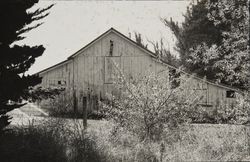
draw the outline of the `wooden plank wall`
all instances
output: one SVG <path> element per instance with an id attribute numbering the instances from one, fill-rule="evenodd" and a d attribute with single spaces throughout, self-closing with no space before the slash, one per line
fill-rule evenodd
<path id="1" fill-rule="evenodd" d="M 41 85 L 44 87 L 49 87 L 58 86 L 58 81 L 61 81 L 61 85 L 66 85 L 64 86 L 69 87 L 72 83 L 72 79 L 73 79 L 71 75 L 73 70 L 72 67 L 72 63 L 70 62 L 66 64 L 64 64 L 46 72 L 39 74 L 40 77 L 42 77 L 42 81 Z"/>

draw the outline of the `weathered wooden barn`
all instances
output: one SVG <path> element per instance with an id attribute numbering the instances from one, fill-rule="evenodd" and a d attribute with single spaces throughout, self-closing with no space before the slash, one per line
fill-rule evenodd
<path id="1" fill-rule="evenodd" d="M 37 74 L 42 77 L 42 81 L 41 86 L 45 87 L 58 86 L 65 86 L 68 94 L 76 99 L 75 103 L 75 107 L 79 109 L 82 107 L 83 98 L 90 94 L 95 97 L 94 101 L 96 102 L 102 98 L 105 98 L 106 93 L 110 93 L 115 89 L 112 83 L 113 77 L 112 72 L 114 69 L 114 64 L 111 63 L 114 61 L 128 78 L 133 78 L 145 75 L 149 71 L 158 73 L 163 70 L 166 72 L 175 68 L 167 64 L 156 59 L 154 53 L 140 46 L 134 41 L 112 28 L 107 31 L 81 49 L 72 55 L 66 60 L 60 63 L 39 72 Z M 230 87 L 213 83 L 203 79 L 193 76 L 192 75 L 192 80 L 190 87 L 197 90 L 202 91 L 203 96 L 201 103 L 206 106 L 213 106 L 216 102 L 220 101 L 224 103 L 232 103 L 235 99 L 236 90 Z"/>

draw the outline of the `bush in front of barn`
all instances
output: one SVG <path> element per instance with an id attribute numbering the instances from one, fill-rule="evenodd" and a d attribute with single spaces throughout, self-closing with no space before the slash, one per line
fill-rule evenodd
<path id="1" fill-rule="evenodd" d="M 74 100 L 73 96 L 68 95 L 67 92 L 63 92 L 61 93 L 55 97 L 51 98 L 44 98 L 39 101 L 39 107 L 43 109 L 48 112 L 50 116 L 54 117 L 73 118 L 71 119 L 78 118 L 83 118 L 83 112 L 81 111 L 74 111 Z M 87 117 L 88 119 L 99 120 L 105 118 L 104 113 L 100 111 L 92 110 L 94 111 L 88 111 L 87 113 Z"/>
<path id="2" fill-rule="evenodd" d="M 236 102 L 232 104 L 228 104 L 222 103 L 219 100 L 216 104 L 215 107 L 211 108 L 207 108 L 201 107 L 197 108 L 197 110 L 193 112 L 192 116 L 191 116 L 193 124 L 194 123 L 202 123 L 221 124 L 246 124 L 249 122 L 250 112 L 250 104 L 249 95 L 250 94 L 247 93 L 240 95 L 237 96 L 236 101 Z"/>
<path id="3" fill-rule="evenodd" d="M 110 104 L 103 103 L 103 108 L 106 113 L 107 119 L 115 123 L 114 132 L 122 128 L 138 137 L 142 141 L 161 141 L 162 135 L 171 134 L 176 130 L 190 121 L 189 117 L 193 110 L 197 105 L 197 103 L 201 97 L 196 91 L 188 89 L 189 78 L 183 76 L 175 79 L 181 80 L 182 84 L 174 88 L 169 83 L 168 72 L 164 71 L 159 74 L 155 74 L 151 73 L 150 75 L 128 80 L 121 72 L 115 80 L 116 91 L 121 92 L 116 95 L 109 95 Z"/>
<path id="4" fill-rule="evenodd" d="M 82 117 L 82 113 L 80 112 L 75 112 L 74 109 L 74 100 L 72 96 L 66 94 L 68 93 L 64 91 L 55 97 L 53 98 L 44 98 L 38 103 L 39 107 L 40 107 L 49 113 L 50 116 L 55 117 L 72 118 L 80 118 Z"/>

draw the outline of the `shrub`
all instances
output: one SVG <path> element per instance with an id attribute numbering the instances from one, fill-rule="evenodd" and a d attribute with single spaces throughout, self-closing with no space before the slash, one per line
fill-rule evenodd
<path id="1" fill-rule="evenodd" d="M 210 111 L 209 111 L 204 108 L 200 108 L 193 112 L 192 119 L 194 123 L 204 123 L 223 124 L 245 124 L 250 121 L 249 120 L 250 110 L 250 102 L 248 98 L 248 94 L 243 94 L 245 95 L 241 95 L 237 96 L 236 102 L 232 104 L 225 104 L 218 101 L 214 108 Z"/>
<path id="2" fill-rule="evenodd" d="M 41 102 L 41 100 L 48 99 L 52 98 L 52 99 L 63 93 L 65 91 L 65 87 L 60 86 L 58 87 L 52 87 L 46 88 L 39 86 L 35 86 L 37 87 L 31 87 L 28 91 L 26 95 L 25 97 L 24 95 L 24 99 L 31 101 Z"/>
<path id="3" fill-rule="evenodd" d="M 81 114 L 74 112 L 74 108 L 73 97 L 71 97 L 64 92 L 65 93 L 62 93 L 56 97 L 54 98 L 49 98 L 45 100 L 45 99 L 40 102 L 40 107 L 46 109 L 46 111 L 48 111 L 50 116 L 59 117 L 70 117 L 75 118 L 79 116 L 80 118 Z"/>
<path id="4" fill-rule="evenodd" d="M 48 129 L 42 126 L 34 126 L 30 125 L 29 127 L 25 128 L 16 128 L 0 135 L 0 157 L 1 162 L 5 162 L 30 161 L 44 162 L 45 161 L 58 161 L 62 162 L 67 161 L 67 157 L 65 153 L 66 152 L 66 148 L 64 143 L 60 141 L 59 135 L 56 131 L 52 129 Z"/>
<path id="5" fill-rule="evenodd" d="M 101 161 L 105 162 L 108 158 L 103 149 L 99 149 L 101 148 L 98 144 L 97 139 L 98 137 L 91 131 L 87 131 L 84 127 L 82 121 L 82 120 L 75 119 L 71 119 L 63 129 L 63 136 L 67 138 L 65 141 L 67 142 L 68 149 L 67 157 L 68 155 L 68 161 L 77 162 L 97 162 Z"/>
<path id="6" fill-rule="evenodd" d="M 131 79 L 128 82 L 126 78 L 121 72 L 115 80 L 115 85 L 118 95 L 109 95 L 110 104 L 103 103 L 103 109 L 105 110 L 107 118 L 116 123 L 115 129 L 120 129 L 121 127 L 134 134 L 134 135 L 138 135 L 141 141 L 148 140 L 159 140 L 164 130 L 169 130 L 170 132 L 174 129 L 177 129 L 181 125 L 189 121 L 189 116 L 201 96 L 195 91 L 188 88 L 189 79 L 182 77 L 177 78 L 182 82 L 178 87 L 173 88 L 169 83 L 168 76 L 168 72 L 163 71 L 161 74 L 152 74 L 136 79 Z"/>
<path id="7" fill-rule="evenodd" d="M 48 112 L 50 116 L 56 117 L 71 118 L 83 118 L 83 112 L 81 111 L 75 111 L 74 108 L 74 100 L 73 96 L 68 95 L 67 92 L 64 92 L 60 94 L 53 98 L 49 98 L 41 100 L 41 102 L 39 102 L 40 107 L 44 109 Z M 87 118 L 90 119 L 99 120 L 105 118 L 104 114 L 100 111 L 93 110 L 87 112 Z"/>
<path id="8" fill-rule="evenodd" d="M 49 161 L 62 162 L 66 161 L 73 162 L 92 162 L 106 161 L 107 157 L 103 152 L 103 150 L 99 148 L 96 141 L 97 137 L 93 134 L 89 133 L 84 128 L 81 120 L 69 120 L 61 118 L 47 118 L 41 123 L 37 125 L 31 123 L 27 126 L 20 127 L 16 127 L 0 135 L 0 162 L 35 161 L 42 162 Z"/>

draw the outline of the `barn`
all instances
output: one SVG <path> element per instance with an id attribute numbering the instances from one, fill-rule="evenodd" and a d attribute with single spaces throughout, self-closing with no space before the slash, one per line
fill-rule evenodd
<path id="1" fill-rule="evenodd" d="M 99 109 L 93 105 L 99 100 L 104 99 L 106 94 L 114 92 L 113 80 L 114 62 L 128 78 L 135 78 L 139 76 L 147 75 L 148 70 L 149 71 L 157 73 L 164 70 L 166 73 L 175 68 L 157 59 L 154 53 L 142 47 L 132 40 L 113 28 L 111 28 L 75 53 L 62 62 L 36 73 L 42 78 L 41 86 L 46 88 L 56 86 L 66 86 L 66 91 L 69 96 L 73 96 L 74 100 L 74 110 L 80 110 L 83 102 L 85 102 L 87 96 L 91 94 L 93 103 L 90 109 Z M 208 107 L 212 107 L 218 101 L 229 104 L 234 102 L 237 92 L 237 90 L 233 88 L 208 81 L 192 75 L 192 81 L 189 87 L 201 91 L 204 96 L 202 99 L 201 104 Z M 183 72 L 184 75 L 190 75 L 184 72 Z"/>

